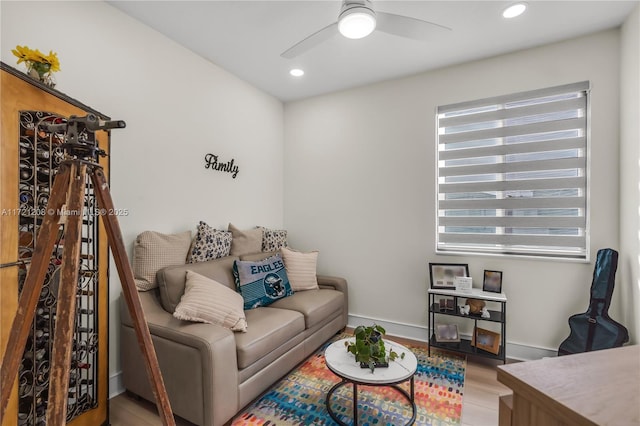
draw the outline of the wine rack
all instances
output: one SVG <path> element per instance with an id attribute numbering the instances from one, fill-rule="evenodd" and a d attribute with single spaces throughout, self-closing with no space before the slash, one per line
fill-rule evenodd
<path id="1" fill-rule="evenodd" d="M 65 118 L 53 113 L 38 111 L 20 111 L 19 170 L 18 190 L 19 194 L 18 249 L 19 259 L 18 284 L 20 292 L 26 276 L 37 240 L 38 230 L 47 211 L 48 200 L 58 166 L 65 158 L 61 145 L 64 141 L 64 134 L 47 132 L 45 124 L 64 123 Z M 96 407 L 99 377 L 98 372 L 98 348 L 101 343 L 97 331 L 98 323 L 99 295 L 98 274 L 99 270 L 98 227 L 91 181 L 87 176 L 84 198 L 80 267 L 77 289 L 76 317 L 72 353 L 72 362 L 69 381 L 67 421 Z M 63 207 L 55 249 L 52 253 L 32 326 L 18 374 L 18 425 L 45 425 L 46 407 L 48 395 L 54 329 L 62 252 L 64 245 L 65 216 Z M 94 133 L 85 131 L 79 137 L 93 143 Z"/>

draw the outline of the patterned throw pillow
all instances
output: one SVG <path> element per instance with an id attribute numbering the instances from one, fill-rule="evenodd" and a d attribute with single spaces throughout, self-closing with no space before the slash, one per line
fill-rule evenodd
<path id="1" fill-rule="evenodd" d="M 262 244 L 262 252 L 268 252 L 277 251 L 283 247 L 287 247 L 287 230 L 274 230 L 262 227 L 258 227 L 261 228 L 263 233 Z"/>
<path id="2" fill-rule="evenodd" d="M 186 274 L 185 292 L 175 310 L 173 316 L 178 319 L 189 321 L 217 324 L 235 331 L 246 332 L 247 326 L 246 317 L 243 308 L 243 298 L 236 292 L 220 283 L 189 270 Z"/>
<path id="3" fill-rule="evenodd" d="M 261 261 L 245 261 L 235 260 L 233 267 L 233 272 L 236 285 L 239 292 L 242 296 L 244 300 L 244 309 L 246 310 L 268 305 L 278 300 L 293 294 L 282 258 L 278 253 Z"/>
<path id="4" fill-rule="evenodd" d="M 134 278 L 136 286 L 140 291 L 145 291 L 153 289 L 157 287 L 156 278 L 156 272 L 165 267 L 185 264 L 186 259 L 191 243 L 191 232 L 189 231 L 179 234 L 172 235 L 151 231 L 146 231 L 138 235 L 134 244 L 133 259 L 133 266 Z"/>
<path id="5" fill-rule="evenodd" d="M 197 233 L 186 263 L 191 263 L 202 262 L 228 256 L 230 252 L 232 238 L 232 234 L 228 231 L 218 230 L 213 228 L 204 222 L 200 221 L 197 229 Z"/>

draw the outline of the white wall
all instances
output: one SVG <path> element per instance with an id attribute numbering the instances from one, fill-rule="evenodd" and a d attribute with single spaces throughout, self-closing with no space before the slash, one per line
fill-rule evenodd
<path id="1" fill-rule="evenodd" d="M 358 320 L 372 318 L 403 325 L 406 330 L 418 330 L 426 339 L 426 292 L 429 285 L 427 262 L 468 263 L 476 286 L 480 286 L 483 269 L 504 271 L 503 289 L 509 298 L 507 336 L 510 344 L 554 350 L 569 333 L 567 319 L 571 314 L 586 311 L 594 263 L 585 263 L 472 256 L 435 256 L 435 108 L 439 105 L 587 80 L 592 82 L 591 161 L 591 242 L 592 260 L 600 247 L 618 248 L 618 168 L 619 30 L 612 30 L 572 40 L 333 94 L 285 104 L 285 225 L 292 235 L 292 244 L 306 249 L 319 248 L 319 267 L 323 272 L 346 276 L 350 286 L 350 314 Z M 619 318 L 619 307 L 613 304 L 611 314 Z"/>
<path id="2" fill-rule="evenodd" d="M 283 214 L 283 108 L 281 102 L 247 84 L 103 2 L 13 2 L 1 1 L 1 60 L 10 65 L 16 65 L 16 58 L 10 52 L 18 44 L 58 53 L 62 70 L 55 74 L 59 90 L 113 118 L 127 121 L 126 129 L 112 131 L 111 148 L 111 191 L 116 207 L 129 209 L 130 215 L 119 217 L 128 251 L 137 234 L 147 229 L 168 233 L 194 230 L 199 220 L 224 228 L 230 221 L 242 228 L 258 225 L 281 227 Z M 110 290 L 110 375 L 120 372 L 118 349 L 118 299 L 121 287 L 112 264 Z M 229 174 L 204 169 L 204 155 L 210 152 L 219 155 L 224 162 L 234 159 L 240 170 L 236 180 Z"/>
<path id="3" fill-rule="evenodd" d="M 620 171 L 621 215 L 621 254 L 619 264 L 620 282 L 620 294 L 624 323 L 629 329 L 631 341 L 640 344 L 640 176 L 640 45 L 640 5 L 634 11 L 627 19 L 621 30 L 621 141 Z"/>

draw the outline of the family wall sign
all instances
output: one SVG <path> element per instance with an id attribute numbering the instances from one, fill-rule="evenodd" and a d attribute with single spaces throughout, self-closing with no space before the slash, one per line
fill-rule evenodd
<path id="1" fill-rule="evenodd" d="M 209 153 L 205 155 L 205 169 L 209 169 L 215 171 L 226 172 L 231 174 L 233 179 L 235 179 L 239 171 L 238 165 L 234 164 L 235 160 L 233 158 L 229 161 L 225 162 L 220 161 L 218 155 Z"/>

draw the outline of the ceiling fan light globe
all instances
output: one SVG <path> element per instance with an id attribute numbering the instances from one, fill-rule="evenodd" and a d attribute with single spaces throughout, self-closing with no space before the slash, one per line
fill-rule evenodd
<path id="1" fill-rule="evenodd" d="M 516 3 L 511 5 L 504 9 L 502 16 L 507 19 L 515 18 L 515 17 L 519 16 L 525 12 L 527 8 L 527 3 L 522 2 L 520 3 Z"/>
<path id="2" fill-rule="evenodd" d="M 353 8 L 346 11 L 340 16 L 338 28 L 340 32 L 344 37 L 352 39 L 358 39 L 366 37 L 374 31 L 376 26 L 376 19 L 374 13 L 369 9 L 365 7 Z"/>

